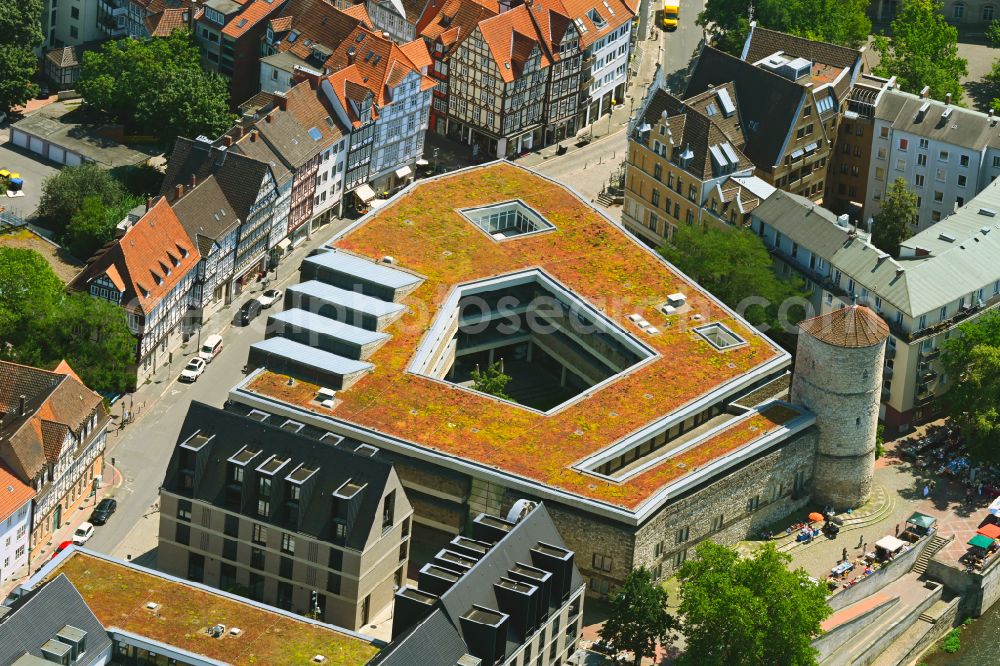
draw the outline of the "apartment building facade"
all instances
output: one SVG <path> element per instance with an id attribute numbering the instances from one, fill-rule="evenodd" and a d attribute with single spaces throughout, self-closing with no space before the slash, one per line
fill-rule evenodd
<path id="1" fill-rule="evenodd" d="M 939 362 L 942 343 L 957 334 L 956 326 L 1000 305 L 1000 231 L 994 219 L 1000 207 L 1000 184 L 991 184 L 948 218 L 902 242 L 899 259 L 894 259 L 871 245 L 867 234 L 852 227 L 846 214 L 839 217 L 800 198 L 780 192 L 759 207 L 753 216 L 753 229 L 772 251 L 783 271 L 796 270 L 814 286 L 814 307 L 824 313 L 853 303 L 866 304 L 882 316 L 889 326 L 880 415 L 889 433 L 905 432 L 915 425 L 935 418 L 940 412 L 940 399 L 951 383 Z"/>
<path id="2" fill-rule="evenodd" d="M 1000 131 L 995 116 L 932 100 L 926 97 L 891 89 L 886 92 L 875 112 L 868 185 L 863 212 L 865 223 L 879 211 L 884 193 L 897 179 L 902 178 L 909 189 L 918 196 L 918 225 L 914 232 L 923 230 L 947 217 L 963 206 L 1000 174 Z"/>
<path id="3" fill-rule="evenodd" d="M 82 0 L 78 2 L 58 2 L 58 0 L 44 0 L 42 16 L 43 48 L 48 49 L 69 46 L 77 46 L 110 36 L 120 36 L 124 34 L 124 8 L 119 8 L 115 0 Z M 120 21 L 123 27 L 117 27 Z"/>
<path id="4" fill-rule="evenodd" d="M 176 213 L 162 196 L 154 202 L 149 201 L 143 215 L 81 271 L 69 285 L 69 289 L 88 293 L 93 297 L 107 300 L 125 310 L 130 331 L 136 338 L 135 364 L 137 384 L 141 383 L 160 366 L 168 361 L 170 352 L 177 348 L 190 330 L 189 311 L 193 304 L 198 264 L 202 256 L 196 243 L 189 239 Z"/>
<path id="5" fill-rule="evenodd" d="M 0 461 L 21 482 L 14 490 L 19 498 L 26 495 L 25 485 L 34 492 L 34 501 L 30 511 L 30 556 L 35 555 L 67 519 L 70 513 L 80 508 L 91 495 L 95 481 L 102 473 L 107 429 L 110 418 L 100 395 L 88 389 L 64 361 L 53 371 L 0 361 L 0 375 L 6 380 L 0 384 L 0 413 L 3 417 L 4 437 L 0 444 Z M 25 520 L 21 500 L 15 500 L 18 510 L 6 517 L 11 522 Z M 21 533 L 19 526 L 15 531 L 15 539 Z M 21 556 L 15 548 L 15 557 Z"/>
<path id="6" fill-rule="evenodd" d="M 752 210 L 775 189 L 754 175 L 754 165 L 740 150 L 746 144 L 740 131 L 735 88 L 731 83 L 686 100 L 680 100 L 666 91 L 660 69 L 636 118 L 629 126 L 624 199 L 622 220 L 627 229 L 648 244 L 657 247 L 668 240 L 678 225 L 695 223 L 719 226 L 747 226 Z"/>
<path id="7" fill-rule="evenodd" d="M 310 438 L 300 433 L 306 425 L 288 420 L 279 424 L 260 414 L 244 416 L 193 402 L 186 416 L 162 485 L 158 565 L 165 572 L 225 590 L 239 589 L 252 599 L 352 629 L 361 628 L 390 608 L 395 588 L 404 586 L 412 510 L 392 466 L 380 460 L 375 449 L 337 438 Z"/>
<path id="8" fill-rule="evenodd" d="M 0 488 L 6 489 L 0 509 L 0 583 L 5 583 L 15 577 L 21 568 L 29 564 L 30 536 L 32 524 L 31 509 L 36 492 L 32 486 L 18 478 L 4 463 L 0 463 Z"/>

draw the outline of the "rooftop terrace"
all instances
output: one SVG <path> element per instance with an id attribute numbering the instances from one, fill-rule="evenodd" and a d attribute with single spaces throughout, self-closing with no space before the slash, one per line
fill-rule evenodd
<path id="1" fill-rule="evenodd" d="M 74 551 L 47 573 L 46 581 L 64 573 L 104 626 L 114 627 L 208 657 L 235 664 L 307 664 L 316 655 L 326 656 L 325 664 L 337 666 L 354 666 L 365 663 L 378 652 L 378 648 L 361 639 L 319 623 L 301 620 L 183 582 L 146 572 L 136 567 L 97 557 L 81 551 Z M 238 636 L 211 637 L 206 630 L 218 623 L 243 630 Z M 154 611 L 147 608 L 149 602 L 160 604 Z"/>
<path id="2" fill-rule="evenodd" d="M 338 404 L 328 409 L 314 402 L 319 386 L 268 371 L 253 374 L 238 390 L 283 402 L 431 450 L 532 480 L 572 494 L 632 510 L 649 500 L 659 489 L 780 429 L 803 414 L 784 404 L 773 404 L 710 433 L 679 453 L 624 479 L 610 480 L 574 467 L 615 443 L 670 426 L 734 392 L 783 369 L 789 356 L 710 295 L 566 188 L 525 169 L 501 162 L 419 182 L 344 232 L 330 246 L 377 261 L 391 257 L 394 267 L 420 275 L 422 283 L 401 300 L 408 312 L 384 330 L 393 336 L 369 358 L 375 367 L 347 390 L 337 392 Z M 653 358 L 589 389 L 551 412 L 543 413 L 406 370 L 440 309 L 458 285 L 530 269 L 541 269 L 653 351 Z M 498 242 L 471 223 L 459 211 L 511 200 L 521 200 L 554 227 L 544 233 L 519 235 Z M 718 350 L 693 329 L 717 322 L 747 343 Z M 668 316 L 660 310 L 670 296 L 684 295 L 684 305 Z"/>

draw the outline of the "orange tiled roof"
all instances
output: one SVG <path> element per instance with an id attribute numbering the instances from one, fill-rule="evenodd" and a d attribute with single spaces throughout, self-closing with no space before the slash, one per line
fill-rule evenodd
<path id="1" fill-rule="evenodd" d="M 18 509 L 35 496 L 35 492 L 31 486 L 22 482 L 4 465 L 0 463 L 0 521 L 5 520 L 14 514 Z"/>
<path id="2" fill-rule="evenodd" d="M 607 0 L 607 7 L 604 0 L 557 0 L 561 5 L 563 14 L 574 20 L 579 20 L 587 28 L 580 36 L 581 47 L 586 47 L 615 30 L 625 23 L 632 20 L 636 14 L 636 8 L 629 4 L 624 0 Z M 604 22 L 604 26 L 598 27 L 588 15 L 592 9 Z"/>
<path id="3" fill-rule="evenodd" d="M 189 9 L 185 8 L 170 8 L 157 13 L 146 16 L 143 20 L 147 32 L 153 37 L 168 37 L 174 30 L 181 29 L 185 29 L 189 23 L 187 21 Z"/>
<path id="4" fill-rule="evenodd" d="M 432 64 L 431 56 L 426 43 L 423 39 L 416 39 L 399 47 L 400 49 L 413 66 L 421 70 L 431 66 Z"/>
<path id="5" fill-rule="evenodd" d="M 359 16 L 357 11 L 343 11 L 326 0 L 289 0 L 281 9 L 272 26 L 276 33 L 293 32 L 295 36 L 286 35 L 277 43 L 277 49 L 282 52 L 288 51 L 303 59 L 307 59 L 312 55 L 313 45 L 319 45 L 331 50 L 348 37 L 363 19 Z"/>
<path id="6" fill-rule="evenodd" d="M 867 307 L 854 305 L 829 312 L 804 321 L 799 324 L 799 330 L 831 345 L 851 348 L 872 346 L 882 342 L 887 338 L 890 332 L 887 324 L 880 316 Z"/>
<path id="7" fill-rule="evenodd" d="M 265 0 L 255 0 L 245 5 L 243 11 L 241 12 L 224 26 L 222 32 L 226 35 L 235 38 L 239 38 L 247 32 L 254 26 L 277 10 L 281 6 L 279 4 Z"/>
<path id="8" fill-rule="evenodd" d="M 290 32 L 293 21 L 293 16 L 282 16 L 277 18 L 271 19 L 270 26 L 274 33 Z"/>
<path id="9" fill-rule="evenodd" d="M 374 25 L 364 3 L 357 3 L 343 10 L 343 13 L 360 21 L 368 27 L 374 29 Z"/>
<path id="10" fill-rule="evenodd" d="M 391 88 L 399 84 L 411 72 L 421 72 L 401 48 L 389 39 L 362 26 L 358 25 L 345 40 L 338 44 L 334 52 L 325 62 L 325 67 L 334 72 L 329 79 L 343 105 L 346 98 L 358 100 L 363 98 L 362 88 L 373 92 L 375 104 L 380 107 L 392 103 L 388 96 Z M 426 89 L 435 85 L 434 80 L 422 75 L 421 89 Z M 416 51 L 416 47 L 410 47 L 410 51 Z M 373 118 L 378 115 L 373 110 Z"/>
<path id="11" fill-rule="evenodd" d="M 64 358 L 57 366 L 53 371 L 54 373 L 59 374 L 63 374 L 68 375 L 74 378 L 82 384 L 83 383 L 79 376 L 75 372 Z"/>
<path id="12" fill-rule="evenodd" d="M 457 28 L 462 40 L 473 31 L 480 21 L 500 13 L 499 3 L 495 0 L 431 0 L 427 5 L 416 26 L 416 33 L 432 41 L 444 33 Z"/>
<path id="13" fill-rule="evenodd" d="M 537 30 L 526 6 L 522 4 L 516 8 L 480 22 L 479 28 L 496 62 L 502 79 L 509 83 L 520 77 L 528 59 L 537 49 L 540 59 L 540 68 L 548 67 L 551 63 L 546 51 L 540 47 L 544 37 Z"/>
<path id="14" fill-rule="evenodd" d="M 71 283 L 71 287 L 80 291 L 89 291 L 90 282 L 105 274 L 115 285 L 120 280 L 124 285 L 122 302 L 126 308 L 147 313 L 170 291 L 173 286 L 195 267 L 200 257 L 198 250 L 190 241 L 179 220 L 163 196 L 127 232 L 86 267 Z"/>

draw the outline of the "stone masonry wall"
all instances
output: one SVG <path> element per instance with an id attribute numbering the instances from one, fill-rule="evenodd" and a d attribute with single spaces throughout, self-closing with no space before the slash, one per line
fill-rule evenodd
<path id="1" fill-rule="evenodd" d="M 819 442 L 813 496 L 817 503 L 841 509 L 858 507 L 868 499 L 874 474 L 875 446 L 884 357 L 885 342 L 870 347 L 848 348 L 826 344 L 807 334 L 799 335 L 791 396 L 792 402 L 803 405 L 816 415 L 819 432 Z"/>

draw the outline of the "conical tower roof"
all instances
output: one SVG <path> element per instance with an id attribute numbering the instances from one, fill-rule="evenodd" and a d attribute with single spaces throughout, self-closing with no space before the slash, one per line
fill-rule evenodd
<path id="1" fill-rule="evenodd" d="M 889 327 L 881 317 L 869 308 L 864 306 L 852 305 L 800 322 L 799 327 L 801 333 L 806 333 L 819 340 L 831 345 L 849 348 L 870 347 L 882 342 L 889 336 Z"/>

